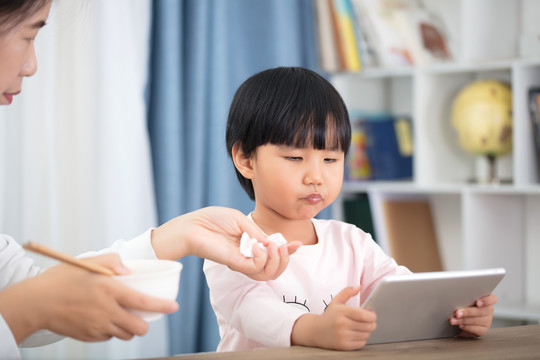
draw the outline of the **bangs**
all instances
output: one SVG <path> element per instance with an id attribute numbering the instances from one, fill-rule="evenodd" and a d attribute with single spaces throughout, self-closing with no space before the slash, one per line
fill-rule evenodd
<path id="1" fill-rule="evenodd" d="M 284 121 L 285 131 L 275 131 L 276 136 L 268 138 L 268 143 L 276 145 L 284 145 L 292 147 L 303 148 L 311 147 L 318 150 L 329 150 L 336 151 L 340 150 L 347 154 L 349 145 L 347 129 L 340 125 L 341 122 L 336 120 L 336 116 L 329 114 L 315 114 L 305 115 L 305 114 L 300 117 L 291 117 L 288 121 Z M 281 134 L 286 136 L 279 136 Z"/>
<path id="2" fill-rule="evenodd" d="M 242 136 L 242 142 L 243 151 L 249 154 L 257 147 L 268 143 L 272 144 L 303 148 L 310 147 L 320 150 L 340 150 L 347 154 L 350 144 L 351 130 L 348 113 L 342 98 L 329 82 L 316 73 L 293 69 L 288 71 L 276 72 L 268 81 L 267 86 L 258 88 L 249 95 L 251 100 L 248 105 L 251 115 L 247 122 L 249 126 L 245 129 L 251 136 Z"/>

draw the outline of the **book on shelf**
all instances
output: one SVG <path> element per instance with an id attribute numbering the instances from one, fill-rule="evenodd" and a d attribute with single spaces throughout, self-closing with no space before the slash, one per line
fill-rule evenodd
<path id="1" fill-rule="evenodd" d="M 413 174 L 413 145 L 412 122 L 409 116 L 396 116 L 388 114 L 371 114 L 355 115 L 351 112 L 352 126 L 352 138 L 350 151 L 346 169 L 346 180 L 352 181 L 359 180 L 402 180 L 411 179 Z"/>
<path id="2" fill-rule="evenodd" d="M 372 29 L 373 41 L 381 66 L 396 66 L 411 65 L 412 63 L 409 50 L 406 45 L 405 40 L 395 20 L 395 14 L 400 11 L 404 11 L 418 5 L 415 0 L 361 0 L 354 3 L 359 8 L 359 12 Z"/>
<path id="3" fill-rule="evenodd" d="M 350 71 L 361 71 L 361 64 L 359 54 L 359 50 L 357 46 L 358 43 L 356 37 L 355 24 L 351 1 L 349 0 L 333 0 L 331 4 L 334 8 L 335 14 L 337 21 L 337 26 L 336 33 L 338 34 L 337 38 L 341 45 L 344 58 L 345 70 Z"/>
<path id="4" fill-rule="evenodd" d="M 533 135 L 534 150 L 535 154 L 537 173 L 538 178 L 540 181 L 540 87 L 533 87 L 529 89 L 529 108 L 531 123 L 531 127 Z"/>
<path id="5" fill-rule="evenodd" d="M 341 70 L 338 50 L 334 33 L 334 27 L 332 15 L 330 8 L 331 4 L 329 0 L 316 0 L 315 6 L 318 49 L 320 66 L 325 72 L 337 72 Z"/>
<path id="6" fill-rule="evenodd" d="M 415 6 L 408 9 L 400 11 L 396 11 L 394 15 L 396 25 L 402 35 L 410 55 L 413 64 L 421 66 L 452 59 L 443 22 L 437 15 L 420 6 Z"/>
<path id="7" fill-rule="evenodd" d="M 353 224 L 365 232 L 370 234 L 375 241 L 377 240 L 373 221 L 371 208 L 368 194 L 364 193 L 359 193 L 344 199 L 343 204 L 344 221 L 348 223 Z"/>
<path id="8" fill-rule="evenodd" d="M 350 181 L 367 180 L 371 179 L 371 170 L 370 161 L 368 157 L 366 133 L 362 125 L 362 119 L 352 120 L 351 141 L 350 149 L 347 157 L 345 171 L 345 178 Z"/>
<path id="9" fill-rule="evenodd" d="M 443 269 L 438 245 L 437 238 L 429 201 L 421 199 L 410 199 L 406 200 L 400 199 L 391 200 L 389 199 L 384 201 L 383 208 L 386 226 L 387 240 L 390 254 L 396 261 L 400 265 L 404 265 L 414 272 L 442 271 Z"/>
<path id="10" fill-rule="evenodd" d="M 418 0 L 316 0 L 316 21 L 321 67 L 326 72 L 345 71 L 358 71 L 366 67 L 424 65 L 436 62 L 450 60 L 452 57 L 444 24 L 440 16 L 424 7 Z"/>
<path id="11" fill-rule="evenodd" d="M 332 27 L 332 34 L 337 52 L 337 56 L 339 65 L 339 69 L 343 71 L 347 68 L 345 51 L 344 44 L 341 33 L 339 19 L 338 14 L 336 8 L 334 4 L 334 0 L 328 0 L 328 6 Z"/>
<path id="12" fill-rule="evenodd" d="M 355 21 L 352 6 L 350 0 L 316 0 L 315 5 L 315 18 L 320 65 L 323 70 L 327 72 L 349 71 L 354 72 L 360 71 L 362 67 L 358 45 Z"/>
<path id="13" fill-rule="evenodd" d="M 357 40 L 360 59 L 363 67 L 372 67 L 378 65 L 378 58 L 374 43 L 374 35 L 372 32 L 372 27 L 368 22 L 368 20 L 364 13 L 360 3 L 361 0 L 351 0 L 352 9 L 353 9 L 356 38 Z"/>

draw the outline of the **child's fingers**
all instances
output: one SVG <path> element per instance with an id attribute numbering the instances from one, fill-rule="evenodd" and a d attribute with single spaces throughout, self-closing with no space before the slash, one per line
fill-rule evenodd
<path id="1" fill-rule="evenodd" d="M 252 246 L 252 250 L 253 254 L 254 255 L 253 260 L 255 264 L 255 268 L 257 269 L 257 272 L 262 271 L 263 271 L 268 259 L 268 255 L 266 251 L 260 248 L 257 244 L 253 244 Z"/>
<path id="2" fill-rule="evenodd" d="M 274 279 L 279 267 L 280 263 L 280 256 L 278 252 L 277 246 L 274 242 L 270 242 L 267 248 L 268 258 L 267 262 L 263 271 L 267 279 Z"/>
<path id="3" fill-rule="evenodd" d="M 494 310 L 493 306 L 485 306 L 483 307 L 473 307 L 457 310 L 454 315 L 458 319 L 470 317 L 492 316 Z"/>
<path id="4" fill-rule="evenodd" d="M 495 305 L 497 303 L 497 299 L 496 295 L 492 294 L 477 300 L 475 304 L 478 307 L 482 307 Z"/>
<path id="5" fill-rule="evenodd" d="M 467 317 L 463 318 L 459 318 L 453 317 L 449 319 L 450 324 L 453 325 L 466 325 L 477 324 L 486 325 L 491 324 L 492 320 L 492 316 L 488 315 L 483 315 L 485 316 Z"/>
<path id="6" fill-rule="evenodd" d="M 287 245 L 281 245 L 277 250 L 277 252 L 279 259 L 278 265 L 272 277 L 273 280 L 277 278 L 286 268 L 288 264 L 289 260 L 289 251 Z"/>
<path id="7" fill-rule="evenodd" d="M 341 323 L 346 327 L 348 332 L 354 333 L 353 337 L 357 339 L 362 339 L 366 340 L 369 336 L 376 328 L 376 321 L 367 321 L 353 320 L 348 317 L 348 321 Z M 370 311 L 365 311 L 368 312 Z"/>
<path id="8" fill-rule="evenodd" d="M 288 250 L 288 254 L 290 255 L 297 251 L 303 244 L 299 241 L 292 241 L 286 245 Z"/>
<path id="9" fill-rule="evenodd" d="M 251 249 L 255 259 L 264 260 L 264 262 L 265 264 L 268 256 L 267 253 L 267 251 L 261 248 L 258 244 L 259 243 L 253 243 Z"/>
<path id="10" fill-rule="evenodd" d="M 359 324 L 371 324 L 367 330 L 371 331 L 375 330 L 377 317 L 375 312 L 359 308 L 351 308 L 349 313 L 347 315 L 348 318 Z M 361 328 L 365 331 L 363 327 Z M 366 326 L 362 325 L 360 326 Z"/>
<path id="11" fill-rule="evenodd" d="M 479 316 L 475 317 L 471 317 L 459 318 L 452 317 L 449 322 L 453 325 L 474 325 L 472 324 L 486 325 L 491 323 L 491 317 L 489 316 Z"/>
<path id="12" fill-rule="evenodd" d="M 358 294 L 360 291 L 360 286 L 356 286 L 358 287 L 347 287 L 341 290 L 333 299 L 331 303 L 338 304 L 345 304 L 348 300 L 349 298 L 354 296 Z"/>
<path id="13" fill-rule="evenodd" d="M 270 242 L 265 251 L 261 249 L 254 243 L 253 247 L 255 267 L 260 270 L 258 272 L 248 276 L 255 280 L 263 281 L 276 279 L 286 268 L 288 264 L 290 250 L 286 245 L 282 245 L 279 249 L 275 242 Z"/>

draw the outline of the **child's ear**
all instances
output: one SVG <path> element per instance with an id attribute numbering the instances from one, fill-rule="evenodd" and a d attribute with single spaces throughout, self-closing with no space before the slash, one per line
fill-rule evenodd
<path id="1" fill-rule="evenodd" d="M 253 175 L 252 156 L 246 156 L 242 150 L 239 143 L 234 143 L 232 150 L 232 157 L 234 164 L 236 168 L 244 177 L 248 179 L 252 179 Z"/>

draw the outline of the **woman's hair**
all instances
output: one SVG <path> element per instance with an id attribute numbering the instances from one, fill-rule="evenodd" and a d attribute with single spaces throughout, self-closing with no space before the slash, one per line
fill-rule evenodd
<path id="1" fill-rule="evenodd" d="M 8 31 L 17 25 L 26 18 L 33 15 L 53 0 L 0 0 L 0 33 Z"/>
<path id="2" fill-rule="evenodd" d="M 351 134 L 351 128 L 347 109 L 340 95 L 328 81 L 313 71 L 298 67 L 280 67 L 259 72 L 248 79 L 237 89 L 230 108 L 226 132 L 226 145 L 229 154 L 232 158 L 232 148 L 236 143 L 247 157 L 258 147 L 266 144 L 283 145 L 302 148 L 311 147 L 318 149 L 342 150 L 346 155 L 349 149 Z M 251 180 L 244 178 L 240 172 L 236 170 L 237 176 L 242 186 L 253 201 L 255 197 Z"/>

